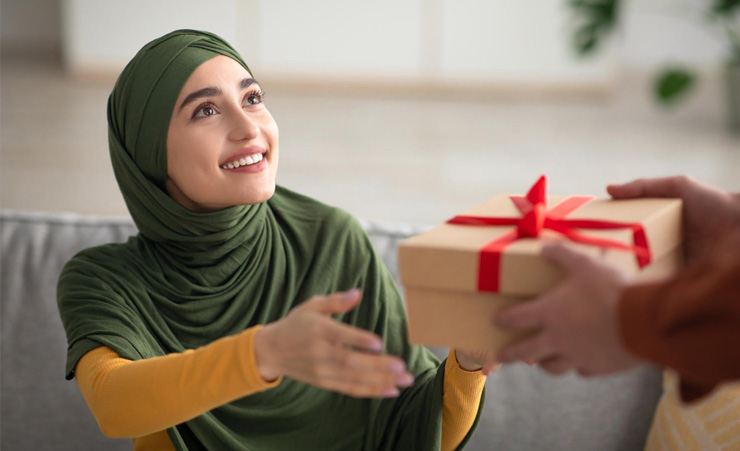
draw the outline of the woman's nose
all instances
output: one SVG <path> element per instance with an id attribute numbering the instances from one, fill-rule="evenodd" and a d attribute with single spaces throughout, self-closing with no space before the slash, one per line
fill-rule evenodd
<path id="1" fill-rule="evenodd" d="M 244 110 L 241 110 L 233 116 L 231 130 L 229 139 L 235 141 L 253 139 L 259 135 L 260 131 L 258 122 L 253 118 Z"/>

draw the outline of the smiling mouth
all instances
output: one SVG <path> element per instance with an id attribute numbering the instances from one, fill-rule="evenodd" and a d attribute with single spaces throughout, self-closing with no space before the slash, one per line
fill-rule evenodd
<path id="1" fill-rule="evenodd" d="M 236 159 L 220 166 L 223 169 L 235 169 L 240 167 L 253 165 L 261 162 L 264 158 L 263 154 L 259 153 L 254 154 Z"/>

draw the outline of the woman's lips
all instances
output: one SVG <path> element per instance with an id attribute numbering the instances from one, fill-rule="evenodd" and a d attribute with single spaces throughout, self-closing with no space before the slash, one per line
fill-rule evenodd
<path id="1" fill-rule="evenodd" d="M 243 149 L 233 155 L 224 163 L 219 166 L 224 170 L 239 172 L 258 172 L 266 168 L 266 152 L 262 147 L 254 146 L 249 148 Z"/>
<path id="2" fill-rule="evenodd" d="M 233 154 L 218 165 L 223 166 L 240 159 L 259 154 L 264 157 L 267 152 L 267 150 L 259 146 L 253 146 L 246 148 L 244 148 Z"/>

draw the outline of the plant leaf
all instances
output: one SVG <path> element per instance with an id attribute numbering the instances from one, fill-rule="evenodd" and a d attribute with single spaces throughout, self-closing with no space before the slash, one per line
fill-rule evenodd
<path id="1" fill-rule="evenodd" d="M 616 22 L 618 6 L 619 0 L 571 0 L 570 5 L 576 13 L 582 15 L 584 20 L 596 25 L 600 28 L 607 29 L 612 27 Z"/>
<path id="2" fill-rule="evenodd" d="M 596 49 L 599 38 L 597 25 L 591 24 L 586 24 L 579 28 L 575 33 L 573 37 L 575 48 L 579 54 L 584 55 L 591 53 Z"/>
<path id="3" fill-rule="evenodd" d="M 673 68 L 662 71 L 659 75 L 655 84 L 655 93 L 658 100 L 665 105 L 670 105 L 674 103 L 685 96 L 693 85 L 695 80 L 694 75 L 686 69 L 678 68 Z"/>
<path id="4" fill-rule="evenodd" d="M 582 55 L 593 53 L 601 42 L 603 37 L 616 26 L 618 15 L 618 7 L 621 0 L 570 0 L 568 4 L 572 9 L 576 17 L 576 26 L 572 40 L 576 52 Z"/>
<path id="5" fill-rule="evenodd" d="M 727 15 L 732 14 L 733 10 L 737 8 L 740 9 L 740 0 L 715 0 L 712 9 L 716 14 L 723 15 Z"/>

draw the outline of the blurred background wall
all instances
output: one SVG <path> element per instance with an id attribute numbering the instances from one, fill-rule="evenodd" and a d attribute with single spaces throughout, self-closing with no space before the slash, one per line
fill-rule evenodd
<path id="1" fill-rule="evenodd" d="M 101 2 L 93 0 L 69 0 L 65 3 L 63 53 L 65 66 L 73 73 L 117 72 L 149 38 L 179 27 L 213 30 L 234 44 L 257 70 L 290 81 L 311 79 L 356 80 L 394 83 L 458 79 L 483 83 L 537 83 L 588 87 L 607 83 L 613 73 L 608 52 L 586 62 L 578 59 L 560 40 L 567 17 L 562 2 L 556 1 L 404 0 L 380 0 L 369 2 L 330 0 L 303 2 L 292 0 L 250 1 L 218 0 L 203 8 L 194 0 L 149 2 L 145 0 Z M 111 22 L 100 18 L 116 18 Z"/>
<path id="2" fill-rule="evenodd" d="M 3 57 L 18 57 L 31 55 L 37 58 L 43 58 L 58 59 L 61 53 L 62 43 L 62 6 L 60 0 L 45 0 L 11 1 L 3 0 L 0 4 L 0 35 Z"/>
<path id="3" fill-rule="evenodd" d="M 92 0 L 3 0 L 0 5 L 2 50 L 13 55 L 29 52 L 42 56 L 63 54 L 66 67 L 72 71 L 118 71 L 140 47 L 152 38 L 177 28 L 208 29 L 221 35 L 238 47 L 244 57 L 268 71 L 306 70 L 322 73 L 353 73 L 371 71 L 368 75 L 417 76 L 425 70 L 442 70 L 444 75 L 478 76 L 508 79 L 519 77 L 544 81 L 601 78 L 612 75 L 615 67 L 653 68 L 667 58 L 710 66 L 718 63 L 725 54 L 721 37 L 714 35 L 692 16 L 700 2 L 681 0 L 645 0 L 625 2 L 621 39 L 614 52 L 583 64 L 564 43 L 569 17 L 565 0 L 502 0 L 494 2 L 479 0 L 381 0 L 374 2 L 323 0 L 309 3 L 292 0 L 214 0 L 205 7 L 195 0 L 111 0 L 103 2 Z"/>
<path id="4" fill-rule="evenodd" d="M 689 173 L 726 189 L 738 189 L 735 175 L 740 144 L 726 129 L 722 66 L 727 56 L 727 43 L 702 20 L 699 0 L 634 0 L 623 3 L 619 30 L 594 57 L 577 57 L 571 44 L 573 18 L 565 0 L 379 0 L 373 1 L 213 0 L 206 5 L 192 0 L 2 0 L 0 7 L 2 50 L 2 153 L 0 161 L 0 207 L 18 209 L 68 210 L 100 214 L 127 214 L 108 163 L 104 103 L 118 72 L 143 44 L 177 27 L 207 29 L 223 36 L 240 51 L 268 92 L 268 105 L 281 128 L 280 183 L 345 208 L 359 216 L 391 221 L 434 223 L 495 193 L 524 191 L 539 173 L 548 173 L 557 193 L 602 194 L 605 183 L 643 176 Z M 686 102 L 671 110 L 655 106 L 650 93 L 653 71 L 670 61 L 693 65 L 703 76 Z"/>

